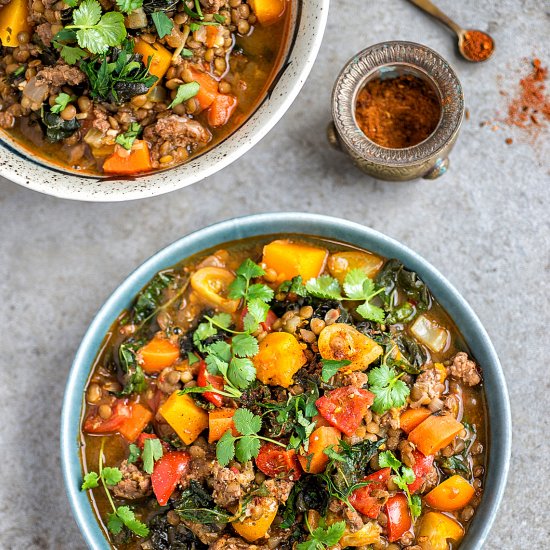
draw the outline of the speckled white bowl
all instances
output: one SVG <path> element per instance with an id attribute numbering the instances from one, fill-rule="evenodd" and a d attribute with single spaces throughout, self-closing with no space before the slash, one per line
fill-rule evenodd
<path id="1" fill-rule="evenodd" d="M 65 170 L 33 155 L 18 145 L 4 132 L 0 132 L 0 175 L 20 185 L 50 195 L 67 199 L 102 202 L 131 200 L 163 194 L 195 183 L 217 172 L 237 159 L 265 136 L 281 118 L 295 99 L 310 72 L 320 47 L 327 19 L 330 0 L 292 0 L 295 16 L 287 56 L 267 95 L 259 107 L 240 128 L 212 149 L 200 155 L 183 165 L 164 171 L 127 179 L 119 178 L 106 179 Z"/>

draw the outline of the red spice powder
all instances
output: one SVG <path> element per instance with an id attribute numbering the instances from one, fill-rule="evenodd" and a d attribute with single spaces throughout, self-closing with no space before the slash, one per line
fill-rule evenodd
<path id="1" fill-rule="evenodd" d="M 469 30 L 464 34 L 463 49 L 464 53 L 468 59 L 478 62 L 486 59 L 493 53 L 494 45 L 492 38 L 488 35 L 480 31 L 474 30 Z"/>

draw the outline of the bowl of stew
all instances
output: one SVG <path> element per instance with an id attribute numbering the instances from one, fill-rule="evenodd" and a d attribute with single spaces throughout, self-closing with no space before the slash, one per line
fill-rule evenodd
<path id="1" fill-rule="evenodd" d="M 66 387 L 61 424 L 61 454 L 65 484 L 74 516 L 88 545 L 93 548 L 294 549 L 322 548 L 481 549 L 493 522 L 505 487 L 510 457 L 511 421 L 506 385 L 496 352 L 474 311 L 436 269 L 402 244 L 359 224 L 314 214 L 280 213 L 250 216 L 219 223 L 184 237 L 147 260 L 116 289 L 92 322 L 77 353 Z"/>
<path id="2" fill-rule="evenodd" d="M 120 201 L 156 195 L 186 186 L 213 174 L 246 152 L 274 126 L 295 98 L 310 71 L 321 42 L 328 12 L 328 0 L 182 0 L 122 0 L 101 3 L 97 0 L 52 1 L 0 0 L 0 175 L 34 190 L 64 198 L 95 201 Z"/>

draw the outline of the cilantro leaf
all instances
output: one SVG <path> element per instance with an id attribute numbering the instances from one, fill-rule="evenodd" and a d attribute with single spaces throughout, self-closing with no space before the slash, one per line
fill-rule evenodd
<path id="1" fill-rule="evenodd" d="M 102 470 L 101 475 L 103 479 L 107 485 L 113 486 L 117 484 L 121 481 L 122 477 L 122 472 L 118 468 L 114 467 L 104 467 Z"/>
<path id="2" fill-rule="evenodd" d="M 144 471 L 149 474 L 153 473 L 154 466 L 154 462 L 160 459 L 163 455 L 163 448 L 161 442 L 158 438 L 149 438 L 145 440 L 142 454 L 143 466 Z"/>
<path id="3" fill-rule="evenodd" d="M 216 457 L 221 466 L 226 466 L 235 456 L 235 437 L 232 436 L 231 430 L 227 430 L 217 443 L 216 448 Z"/>
<path id="4" fill-rule="evenodd" d="M 319 541 L 327 546 L 332 546 L 338 543 L 338 542 L 343 535 L 346 525 L 345 521 L 341 521 L 332 524 L 326 528 L 320 526 L 312 532 L 313 537 Z"/>
<path id="5" fill-rule="evenodd" d="M 415 494 L 411 496 L 411 501 L 409 504 L 409 506 L 413 520 L 417 518 L 421 515 L 422 511 L 422 501 L 420 495 Z"/>
<path id="6" fill-rule="evenodd" d="M 362 269 L 351 269 L 346 275 L 343 286 L 345 292 L 348 298 L 355 300 L 363 300 L 375 293 L 374 283 L 366 274 Z"/>
<path id="7" fill-rule="evenodd" d="M 99 486 L 99 475 L 95 472 L 89 472 L 84 475 L 84 477 L 83 482 L 81 486 L 81 490 L 84 490 L 96 488 Z"/>
<path id="8" fill-rule="evenodd" d="M 311 279 L 306 283 L 306 289 L 309 294 L 315 297 L 323 299 L 330 299 L 341 300 L 342 298 L 340 285 L 336 279 L 328 275 L 322 275 L 319 277 Z"/>
<path id="9" fill-rule="evenodd" d="M 376 414 L 382 414 L 392 408 L 397 408 L 404 405 L 410 392 L 409 387 L 400 378 L 405 373 L 397 374 L 395 369 L 384 363 L 378 367 L 371 369 L 368 375 L 370 391 L 375 394 L 375 398 L 371 408 Z"/>
<path id="10" fill-rule="evenodd" d="M 101 16 L 101 6 L 97 0 L 83 0 L 79 7 L 73 11 L 73 24 L 66 27 L 68 29 L 77 29 L 76 36 L 79 46 L 95 54 L 105 53 L 109 47 L 119 46 L 127 35 L 123 14 L 119 12 L 108 12 Z"/>
<path id="11" fill-rule="evenodd" d="M 248 281 L 249 281 L 253 278 L 261 277 L 266 273 L 259 265 L 254 262 L 249 258 L 244 260 L 236 271 L 237 275 L 242 277 Z"/>
<path id="12" fill-rule="evenodd" d="M 238 357 L 250 357 L 256 355 L 259 351 L 259 347 L 257 339 L 249 334 L 238 334 L 233 337 L 231 345 L 232 350 L 234 355 Z"/>
<path id="13" fill-rule="evenodd" d="M 196 96 L 201 86 L 195 81 L 183 84 L 178 87 L 175 97 L 169 105 L 167 109 L 170 109 Z"/>
<path id="14" fill-rule="evenodd" d="M 133 443 L 129 445 L 129 455 L 127 461 L 127 462 L 131 464 L 136 462 L 140 456 L 141 455 L 141 451 L 139 447 L 135 444 Z"/>
<path id="15" fill-rule="evenodd" d="M 261 418 L 245 408 L 238 408 L 233 416 L 233 420 L 235 427 L 239 433 L 245 436 L 256 434 L 261 430 L 262 424 Z"/>
<path id="16" fill-rule="evenodd" d="M 122 13 L 129 14 L 134 11 L 142 7 L 143 3 L 143 0 L 116 0 L 116 4 L 119 9 Z"/>
<path id="17" fill-rule="evenodd" d="M 227 329 L 231 326 L 232 322 L 232 319 L 230 314 L 226 313 L 218 313 L 211 318 L 211 322 L 223 329 Z"/>
<path id="18" fill-rule="evenodd" d="M 200 360 L 198 356 L 192 352 L 189 352 L 187 353 L 189 365 L 191 366 L 196 363 L 200 361 Z"/>
<path id="19" fill-rule="evenodd" d="M 248 312 L 257 323 L 261 323 L 265 321 L 269 310 L 269 305 L 263 301 L 259 299 L 251 299 L 247 304 L 247 308 Z"/>
<path id="20" fill-rule="evenodd" d="M 389 467 L 396 471 L 400 468 L 402 464 L 395 456 L 391 451 L 384 451 L 380 453 L 379 452 L 378 461 L 381 468 Z"/>
<path id="21" fill-rule="evenodd" d="M 248 300 L 259 300 L 263 302 L 270 302 L 273 298 L 274 292 L 269 286 L 262 284 L 258 283 L 250 286 L 248 290 Z"/>
<path id="22" fill-rule="evenodd" d="M 218 341 L 211 344 L 205 348 L 206 353 L 226 363 L 230 362 L 232 356 L 231 351 L 231 346 L 226 342 L 222 341 Z"/>
<path id="23" fill-rule="evenodd" d="M 141 522 L 135 518 L 135 513 L 127 506 L 121 506 L 117 508 L 116 513 L 117 516 L 128 529 L 137 535 L 141 537 L 145 537 L 149 534 L 149 530 L 146 525 Z"/>
<path id="24" fill-rule="evenodd" d="M 246 436 L 241 438 L 236 442 L 235 449 L 235 454 L 237 459 L 241 462 L 246 462 L 258 456 L 261 444 L 259 438 L 250 436 Z"/>
<path id="25" fill-rule="evenodd" d="M 240 389 L 245 389 L 249 387 L 252 382 L 256 379 L 256 370 L 251 360 L 246 358 L 233 357 L 229 365 L 227 372 L 227 377 L 230 383 Z"/>
<path id="26" fill-rule="evenodd" d="M 50 112 L 58 114 L 65 109 L 72 100 L 71 96 L 65 93 L 60 93 L 55 100 L 55 104 L 50 108 Z"/>
<path id="27" fill-rule="evenodd" d="M 228 288 L 227 296 L 231 299 L 240 299 L 245 297 L 247 292 L 248 282 L 244 277 L 236 277 L 231 283 Z"/>
<path id="28" fill-rule="evenodd" d="M 76 64 L 79 61 L 84 58 L 88 55 L 83 49 L 79 47 L 75 47 L 67 45 L 54 42 L 54 46 L 59 49 L 60 47 L 60 54 L 61 56 L 67 64 L 72 65 Z"/>
<path id="29" fill-rule="evenodd" d="M 124 525 L 122 521 L 115 512 L 108 514 L 108 519 L 107 526 L 109 531 L 115 535 L 120 533 Z"/>
<path id="30" fill-rule="evenodd" d="M 383 309 L 377 306 L 373 305 L 367 301 L 356 308 L 357 313 L 365 319 L 381 324 L 385 322 L 385 317 Z"/>
<path id="31" fill-rule="evenodd" d="M 322 373 L 321 377 L 324 382 L 328 382 L 330 378 L 336 374 L 341 368 L 351 364 L 351 360 L 335 360 L 321 359 L 322 369 Z"/>
<path id="32" fill-rule="evenodd" d="M 131 150 L 133 144 L 136 139 L 141 131 L 142 128 L 140 124 L 135 122 L 131 122 L 128 130 L 124 133 L 117 135 L 115 142 L 120 145 L 127 150 Z"/>
<path id="33" fill-rule="evenodd" d="M 155 25 L 159 38 L 162 38 L 170 34 L 173 28 L 174 22 L 162 11 L 156 11 L 151 14 L 152 21 Z"/>

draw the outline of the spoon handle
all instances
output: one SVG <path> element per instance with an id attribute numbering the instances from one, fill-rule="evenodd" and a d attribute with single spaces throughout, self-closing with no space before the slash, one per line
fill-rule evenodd
<path id="1" fill-rule="evenodd" d="M 462 32 L 462 28 L 458 25 L 445 14 L 429 0 L 409 0 L 409 1 L 447 26 L 452 30 L 460 37 Z"/>

